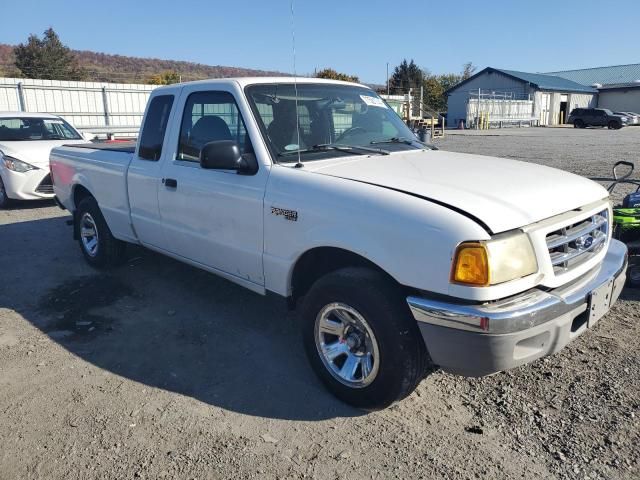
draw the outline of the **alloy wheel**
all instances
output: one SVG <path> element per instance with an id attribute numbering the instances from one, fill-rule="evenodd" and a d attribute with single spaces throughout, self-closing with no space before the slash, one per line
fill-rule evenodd
<path id="1" fill-rule="evenodd" d="M 365 319 L 357 310 L 343 303 L 331 303 L 322 308 L 316 317 L 315 328 L 315 342 L 318 353 L 325 367 L 336 380 L 352 388 L 362 388 L 372 383 L 378 374 L 380 358 L 378 343 L 371 328 Z"/>
<path id="2" fill-rule="evenodd" d="M 81 216 L 80 227 L 80 234 L 83 247 L 85 251 L 89 256 L 94 257 L 97 255 L 99 243 L 98 231 L 94 220 L 90 213 L 86 212 Z"/>

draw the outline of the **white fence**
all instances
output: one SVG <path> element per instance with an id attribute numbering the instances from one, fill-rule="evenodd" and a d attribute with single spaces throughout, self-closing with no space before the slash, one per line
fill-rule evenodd
<path id="1" fill-rule="evenodd" d="M 136 136 L 139 129 L 146 104 L 150 93 L 157 86 L 138 84 L 124 84 L 9 78 L 0 78 L 0 111 L 19 111 L 49 113 L 59 115 L 81 130 L 95 134 L 111 136 Z"/>

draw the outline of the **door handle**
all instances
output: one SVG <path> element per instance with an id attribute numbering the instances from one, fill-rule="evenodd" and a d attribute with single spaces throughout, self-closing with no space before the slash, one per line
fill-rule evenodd
<path id="1" fill-rule="evenodd" d="M 164 178 L 163 177 L 162 182 L 165 186 L 165 187 L 172 188 L 177 188 L 177 181 L 176 179 L 168 178 Z"/>

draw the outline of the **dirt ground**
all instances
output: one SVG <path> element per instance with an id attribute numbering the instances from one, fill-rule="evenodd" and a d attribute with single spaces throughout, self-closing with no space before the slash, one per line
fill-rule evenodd
<path id="1" fill-rule="evenodd" d="M 408 399 L 384 411 L 366 414 L 339 403 L 318 383 L 304 357 L 294 316 L 279 298 L 258 296 L 226 281 L 140 248 L 130 248 L 126 265 L 105 275 L 86 266 L 65 222 L 70 216 L 50 203 L 22 203 L 0 214 L 0 479 L 93 479 L 164 478 L 197 479 L 258 478 L 262 479 L 517 478 L 636 479 L 640 477 L 640 291 L 627 289 L 609 315 L 559 354 L 512 371 L 481 379 L 465 379 L 437 372 L 429 376 Z M 556 166 L 583 175 L 605 175 L 616 159 L 634 159 L 640 151 L 640 127 L 620 130 L 519 129 L 481 134 L 455 132 L 438 142 L 441 149 L 504 156 Z"/>

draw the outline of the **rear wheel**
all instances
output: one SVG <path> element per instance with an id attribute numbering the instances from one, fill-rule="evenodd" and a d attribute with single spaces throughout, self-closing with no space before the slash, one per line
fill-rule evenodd
<path id="1" fill-rule="evenodd" d="M 5 208 L 9 205 L 10 201 L 10 200 L 6 192 L 6 189 L 3 182 L 1 176 L 0 178 L 0 208 Z"/>
<path id="2" fill-rule="evenodd" d="M 79 204 L 76 214 L 76 227 L 81 251 L 89 264 L 97 268 L 103 268 L 117 265 L 121 263 L 124 258 L 125 248 L 126 244 L 113 236 L 102 214 L 96 201 L 93 197 L 86 197 Z"/>
<path id="3" fill-rule="evenodd" d="M 584 120 L 578 119 L 574 121 L 574 128 L 585 128 Z"/>
<path id="4" fill-rule="evenodd" d="M 399 288 L 382 274 L 370 269 L 353 267 L 342 269 L 328 274 L 316 281 L 302 301 L 301 310 L 303 339 L 307 355 L 313 369 L 328 389 L 341 400 L 356 407 L 371 410 L 384 408 L 410 394 L 424 377 L 430 364 L 427 352 L 416 322 L 411 315 Z"/>

